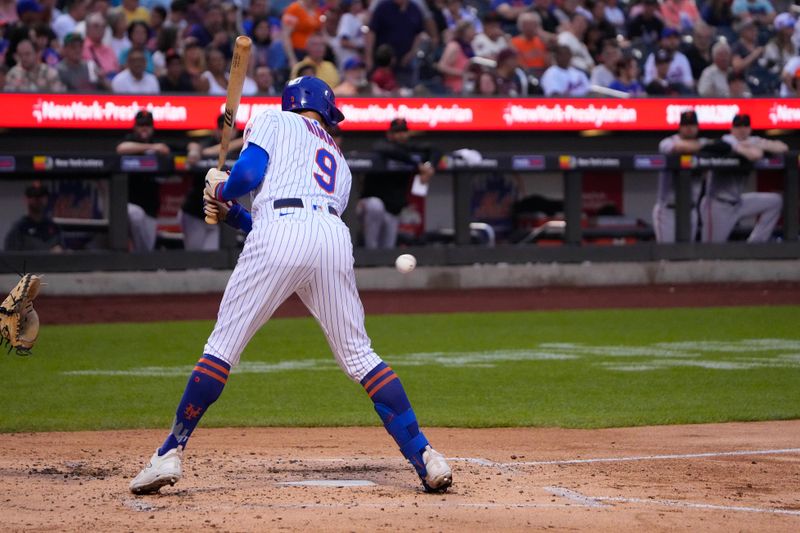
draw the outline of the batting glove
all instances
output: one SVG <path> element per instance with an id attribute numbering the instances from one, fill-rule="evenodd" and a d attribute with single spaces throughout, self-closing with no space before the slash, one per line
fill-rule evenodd
<path id="1" fill-rule="evenodd" d="M 209 169 L 205 177 L 205 182 L 204 195 L 212 199 L 223 202 L 222 193 L 222 189 L 230 175 L 226 172 L 214 168 Z"/>
<path id="2" fill-rule="evenodd" d="M 220 202 L 210 197 L 204 193 L 203 203 L 204 202 L 203 208 L 206 218 L 213 218 L 217 220 L 217 223 L 221 223 L 225 221 L 233 202 Z"/>

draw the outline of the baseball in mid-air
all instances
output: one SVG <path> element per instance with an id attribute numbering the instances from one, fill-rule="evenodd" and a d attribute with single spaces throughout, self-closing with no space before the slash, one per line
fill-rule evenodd
<path id="1" fill-rule="evenodd" d="M 403 254 L 398 256 L 395 262 L 396 269 L 400 272 L 404 274 L 410 273 L 415 268 L 417 263 L 416 259 L 413 255 L 409 254 Z"/>

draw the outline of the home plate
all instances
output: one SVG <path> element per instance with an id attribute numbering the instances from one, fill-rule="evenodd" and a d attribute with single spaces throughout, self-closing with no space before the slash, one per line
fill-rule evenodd
<path id="1" fill-rule="evenodd" d="M 366 480 L 346 480 L 316 479 L 318 480 L 308 480 L 300 481 L 282 482 L 276 483 L 276 485 L 289 486 L 304 486 L 327 487 L 355 487 L 376 486 L 374 482 Z"/>

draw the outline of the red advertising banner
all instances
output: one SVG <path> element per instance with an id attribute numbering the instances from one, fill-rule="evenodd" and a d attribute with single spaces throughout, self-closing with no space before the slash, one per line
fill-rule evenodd
<path id="1" fill-rule="evenodd" d="M 454 131 L 574 131 L 591 129 L 604 130 L 675 130 L 682 110 L 696 110 L 702 129 L 728 129 L 733 116 L 738 113 L 750 113 L 754 129 L 800 129 L 800 99 L 568 99 L 546 98 L 509 99 L 447 98 L 342 98 L 338 103 L 347 118 L 342 127 L 347 130 L 382 130 L 396 117 L 405 117 L 412 129 Z M 128 129 L 135 114 L 142 107 L 153 112 L 157 129 L 211 129 L 224 104 L 224 98 L 204 96 L 84 95 L 62 94 L 2 94 L 0 98 L 0 128 Z M 279 109 L 279 98 L 244 97 L 238 111 L 237 122 L 241 128 L 251 116 L 265 109 Z"/>

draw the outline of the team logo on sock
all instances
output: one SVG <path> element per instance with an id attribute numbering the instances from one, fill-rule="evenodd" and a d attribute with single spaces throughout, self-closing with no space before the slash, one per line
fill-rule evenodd
<path id="1" fill-rule="evenodd" d="M 192 420 L 199 417 L 204 408 L 200 407 L 194 407 L 193 404 L 188 404 L 184 411 L 184 417 L 188 420 Z"/>

